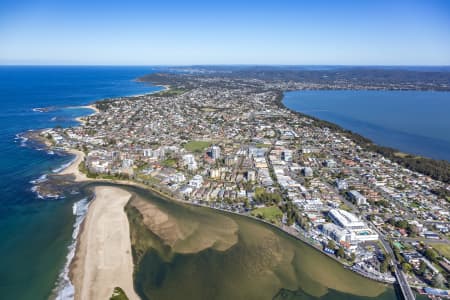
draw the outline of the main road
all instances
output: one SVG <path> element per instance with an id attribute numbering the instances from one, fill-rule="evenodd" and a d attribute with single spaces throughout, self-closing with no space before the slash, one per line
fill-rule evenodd
<path id="1" fill-rule="evenodd" d="M 394 269 L 396 278 L 401 290 L 404 299 L 407 300 L 415 300 L 415 296 L 412 290 L 407 281 L 406 277 L 404 273 L 399 267 L 399 262 L 398 262 L 394 253 L 389 243 L 385 238 L 383 234 L 374 226 L 370 223 L 369 223 L 374 230 L 379 234 L 380 240 L 387 253 L 391 255 L 394 265 Z"/>

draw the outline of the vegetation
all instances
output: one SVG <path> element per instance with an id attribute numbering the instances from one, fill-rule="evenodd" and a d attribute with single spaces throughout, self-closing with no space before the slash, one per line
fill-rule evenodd
<path id="1" fill-rule="evenodd" d="M 168 167 L 176 167 L 177 164 L 177 160 L 173 158 L 169 158 L 167 159 L 162 162 L 163 166 Z"/>
<path id="2" fill-rule="evenodd" d="M 385 273 L 386 273 L 388 269 L 389 263 L 387 259 L 385 259 L 380 265 L 380 272 Z"/>
<path id="3" fill-rule="evenodd" d="M 112 104 L 112 103 L 116 101 L 115 99 L 106 99 L 99 101 L 95 102 L 95 107 L 101 111 L 105 111 L 109 109 L 109 108 Z"/>
<path id="4" fill-rule="evenodd" d="M 336 244 L 333 240 L 329 240 L 327 244 L 327 248 L 334 250 L 336 248 Z"/>
<path id="5" fill-rule="evenodd" d="M 439 258 L 439 254 L 432 248 L 427 248 L 424 254 L 426 258 L 433 262 L 437 263 Z"/>
<path id="6" fill-rule="evenodd" d="M 128 300 L 128 298 L 123 290 L 119 287 L 115 287 L 112 296 L 111 295 L 110 300 Z"/>
<path id="7" fill-rule="evenodd" d="M 166 97 L 177 96 L 186 92 L 187 91 L 186 89 L 174 88 L 170 88 L 153 94 L 154 96 L 161 97 Z"/>
<path id="8" fill-rule="evenodd" d="M 336 253 L 336 255 L 340 258 L 344 258 L 345 256 L 345 249 L 344 251 L 343 247 L 339 247 L 339 248 Z"/>
<path id="9" fill-rule="evenodd" d="M 418 230 L 416 226 L 416 225 L 408 223 L 408 221 L 406 220 L 397 220 L 397 221 L 393 218 L 392 218 L 388 220 L 388 222 L 389 224 L 394 226 L 398 228 L 406 230 L 407 234 L 412 237 L 415 237 L 417 234 Z"/>
<path id="10" fill-rule="evenodd" d="M 255 216 L 262 219 L 266 220 L 274 224 L 279 224 L 281 220 L 283 214 L 281 210 L 276 206 L 270 206 L 272 207 L 268 207 L 258 208 L 252 211 L 251 210 L 251 215 Z"/>
<path id="11" fill-rule="evenodd" d="M 281 202 L 282 201 L 282 197 L 279 193 L 267 192 L 264 188 L 260 187 L 255 188 L 254 201 L 260 204 L 264 204 L 268 206 L 273 204 L 277 204 Z"/>
<path id="12" fill-rule="evenodd" d="M 405 273 L 410 273 L 412 269 L 412 267 L 409 263 L 405 262 L 404 261 L 401 265 L 402 269 Z"/>
<path id="13" fill-rule="evenodd" d="M 190 141 L 185 144 L 184 143 L 184 147 L 187 151 L 199 153 L 203 152 L 204 150 L 212 144 L 212 142 L 208 141 Z"/>
<path id="14" fill-rule="evenodd" d="M 270 148 L 272 145 L 271 144 L 257 143 L 255 146 L 258 148 Z"/>
<path id="15" fill-rule="evenodd" d="M 431 246 L 440 253 L 439 254 L 447 258 L 448 259 L 450 259 L 450 245 L 446 244 L 436 243 L 431 244 Z"/>

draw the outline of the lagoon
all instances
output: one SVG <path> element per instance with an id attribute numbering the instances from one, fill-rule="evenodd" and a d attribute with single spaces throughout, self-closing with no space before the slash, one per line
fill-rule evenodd
<path id="1" fill-rule="evenodd" d="M 122 186 L 134 195 L 126 209 L 130 224 L 133 255 L 135 266 L 134 280 L 136 291 L 142 299 L 193 299 L 243 299 L 247 300 L 282 299 L 302 300 L 311 299 L 398 299 L 392 286 L 381 284 L 358 275 L 317 250 L 272 226 L 246 217 L 202 207 L 197 207 L 166 199 L 140 188 Z"/>
<path id="2" fill-rule="evenodd" d="M 436 159 L 450 160 L 450 92 L 420 91 L 368 91 L 318 90 L 316 91 L 299 91 L 287 92 L 283 100 L 284 105 L 293 110 L 337 124 L 344 128 L 360 134 L 380 145 L 395 148 L 408 153 L 416 154 Z"/>

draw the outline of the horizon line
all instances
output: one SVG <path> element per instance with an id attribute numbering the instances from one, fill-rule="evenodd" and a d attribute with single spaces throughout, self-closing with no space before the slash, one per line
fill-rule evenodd
<path id="1" fill-rule="evenodd" d="M 217 66 L 228 66 L 232 67 L 245 66 L 261 66 L 284 67 L 450 67 L 450 64 L 445 64 L 441 65 L 435 64 L 231 64 L 216 64 L 212 63 L 210 64 L 0 64 L 0 67 L 75 67 L 79 66 L 92 67 L 161 67 L 194 67 Z"/>

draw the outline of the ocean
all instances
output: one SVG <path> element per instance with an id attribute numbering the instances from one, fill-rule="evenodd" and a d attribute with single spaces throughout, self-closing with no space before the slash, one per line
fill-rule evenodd
<path id="1" fill-rule="evenodd" d="M 283 101 L 286 107 L 339 125 L 344 128 L 360 134 L 380 145 L 391 147 L 406 152 L 432 158 L 450 161 L 450 92 L 418 91 L 345 91 L 339 90 L 321 91 L 301 91 L 287 92 Z"/>
<path id="2" fill-rule="evenodd" d="M 73 159 L 69 155 L 47 152 L 19 136 L 29 130 L 59 126 L 67 127 L 76 125 L 75 117 L 93 113 L 88 109 L 72 107 L 85 105 L 104 98 L 141 94 L 158 90 L 161 88 L 133 81 L 138 77 L 154 71 L 149 67 L 35 67 L 4 66 L 0 68 L 0 99 L 1 103 L 0 120 L 0 208 L 0 299 L 47 299 L 52 295 L 57 295 L 56 283 L 64 286 L 64 271 L 69 249 L 73 244 L 73 227 L 81 221 L 87 202 L 84 195 L 76 195 L 63 199 L 42 199 L 32 191 L 34 179 L 45 179 L 42 175 L 53 172 Z M 39 112 L 36 108 L 50 107 L 49 112 Z"/>

